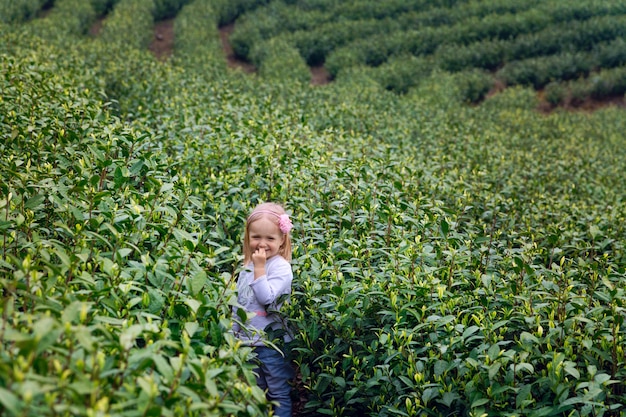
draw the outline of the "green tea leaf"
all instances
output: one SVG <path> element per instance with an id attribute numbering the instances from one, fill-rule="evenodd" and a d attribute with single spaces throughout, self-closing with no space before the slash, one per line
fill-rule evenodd
<path id="1" fill-rule="evenodd" d="M 189 337 L 193 337 L 196 332 L 199 328 L 199 324 L 198 323 L 194 321 L 195 322 L 186 322 L 184 326 L 189 336 Z"/>
<path id="2" fill-rule="evenodd" d="M 187 282 L 191 295 L 194 296 L 198 295 L 202 290 L 207 281 L 207 275 L 205 271 L 201 269 L 197 269 L 193 274 L 187 281 Z"/>
<path id="3" fill-rule="evenodd" d="M 29 199 L 25 202 L 24 207 L 32 210 L 39 209 L 45 200 L 45 196 L 40 194 Z"/>
<path id="4" fill-rule="evenodd" d="M 3 407 L 14 415 L 20 415 L 22 407 L 22 403 L 19 398 L 9 391 L 1 387 L 0 388 L 0 403 L 2 403 Z"/>

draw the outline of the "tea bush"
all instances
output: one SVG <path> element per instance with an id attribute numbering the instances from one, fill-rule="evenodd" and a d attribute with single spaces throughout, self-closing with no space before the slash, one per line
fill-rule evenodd
<path id="1" fill-rule="evenodd" d="M 180 60 L 186 68 L 192 67 L 204 72 L 209 72 L 212 68 L 217 75 L 226 72 L 226 64 L 223 59 L 223 49 L 219 33 L 217 29 L 219 16 L 212 6 L 210 1 L 197 0 L 183 8 L 177 16 L 174 24 L 175 58 Z"/>
<path id="2" fill-rule="evenodd" d="M 546 98 L 551 104 L 555 105 L 567 103 L 575 104 L 580 103 L 588 98 L 601 99 L 616 97 L 623 97 L 626 93 L 625 70 L 623 66 L 621 67 L 605 69 L 598 72 L 590 74 L 588 77 L 570 81 L 571 82 L 554 82 L 547 85 L 545 90 Z"/>
<path id="3" fill-rule="evenodd" d="M 522 35 L 510 40 L 490 40 L 473 43 L 468 45 L 444 44 L 439 47 L 435 53 L 436 66 L 448 71 L 458 71 L 470 67 L 474 67 L 493 70 L 507 62 L 538 56 L 555 54 L 570 50 L 590 51 L 600 42 L 610 41 L 623 36 L 625 27 L 623 18 L 614 16 L 602 16 L 588 20 L 568 22 L 562 25 L 551 26 L 539 32 Z"/>
<path id="4" fill-rule="evenodd" d="M 490 74 L 479 70 L 469 70 L 459 74 L 457 77 L 460 97 L 469 102 L 476 103 L 484 99 L 487 93 L 493 88 L 494 82 Z"/>
<path id="5" fill-rule="evenodd" d="M 297 31 L 292 33 L 287 37 L 297 48 L 302 56 L 309 65 L 316 65 L 324 62 L 329 52 L 338 47 L 352 40 L 371 36 L 371 35 L 383 32 L 394 32 L 397 28 L 397 24 L 391 20 L 383 20 L 369 19 L 371 20 L 343 21 L 326 23 L 307 31 Z"/>
<path id="6" fill-rule="evenodd" d="M 211 3 L 215 10 L 219 11 L 219 25 L 225 25 L 233 22 L 237 17 L 246 12 L 267 4 L 269 0 L 213 0 Z"/>
<path id="7" fill-rule="evenodd" d="M 306 83 L 310 81 L 311 76 L 309 68 L 297 49 L 291 45 L 287 40 L 280 38 L 274 38 L 263 43 L 255 45 L 254 49 L 251 53 L 251 60 L 259 69 L 259 75 L 267 79 L 280 80 L 286 81 L 291 79 L 295 82 Z"/>
<path id="8" fill-rule="evenodd" d="M 300 30 L 311 30 L 319 25 L 331 21 L 336 14 L 315 9 L 310 10 L 300 6 L 292 6 L 282 2 L 270 2 L 266 7 L 258 8 L 245 13 L 237 19 L 234 30 L 229 40 L 236 55 L 243 58 L 247 58 L 251 49 L 255 44 L 287 32 L 294 32 Z"/>
<path id="9" fill-rule="evenodd" d="M 625 145 L 623 108 L 614 107 L 591 113 L 538 114 L 536 91 L 518 85 L 468 107 L 463 101 L 490 81 L 483 72 L 439 72 L 429 56 L 392 58 L 377 68 L 358 66 L 339 70 L 336 82 L 318 89 L 289 75 L 259 77 L 228 71 L 216 51 L 216 26 L 245 8 L 263 7 L 263 2 L 193 1 L 182 8 L 175 22 L 178 46 L 174 59 L 160 63 L 138 42 L 109 42 L 47 23 L 47 18 L 0 29 L 0 279 L 1 291 L 0 407 L 7 416 L 97 415 L 246 416 L 269 414 L 269 406 L 247 363 L 252 355 L 229 334 L 236 302 L 235 281 L 240 266 L 242 229 L 248 211 L 261 200 L 283 201 L 294 220 L 294 293 L 286 310 L 296 338 L 292 355 L 299 373 L 298 393 L 306 398 L 300 416 L 403 415 L 617 415 L 625 410 L 624 297 L 626 274 Z M 601 5 L 607 11 L 620 2 L 577 2 L 568 16 L 591 17 Z M 133 31 L 121 9 L 142 3 L 119 1 L 107 18 Z M 137 15 L 138 37 L 150 29 L 148 7 Z M 274 39 L 267 52 L 285 51 L 295 60 L 294 50 Z M 302 2 L 302 7 L 330 9 L 335 1 Z M 40 25 L 54 37 L 33 31 Z"/>
<path id="10" fill-rule="evenodd" d="M 618 37 L 615 41 L 598 43 L 592 52 L 564 53 L 516 61 L 507 64 L 498 71 L 496 77 L 508 85 L 522 84 L 527 85 L 532 85 L 536 88 L 543 87 L 553 80 L 569 80 L 587 76 L 592 69 L 599 68 L 610 68 L 626 64 L 626 42 Z"/>
<path id="11" fill-rule="evenodd" d="M 154 0 L 154 10 L 153 12 L 154 20 L 161 20 L 174 17 L 178 14 L 182 7 L 191 2 L 191 0 Z"/>
<path id="12" fill-rule="evenodd" d="M 112 12 L 105 21 L 99 37 L 100 40 L 107 45 L 117 44 L 130 46 L 136 48 L 147 48 L 153 38 L 153 34 L 152 30 L 154 21 L 155 4 L 154 0 L 129 0 L 118 2 Z"/>
<path id="13" fill-rule="evenodd" d="M 91 0 L 92 7 L 93 7 L 96 13 L 100 16 L 107 14 L 114 6 L 114 5 L 120 1 L 121 0 Z"/>
<path id="14" fill-rule="evenodd" d="M 86 34 L 89 28 L 96 18 L 96 14 L 92 5 L 88 2 L 77 0 L 57 0 L 54 7 L 45 18 L 28 22 L 26 26 L 30 32 L 44 38 L 56 38 L 60 42 L 66 39 L 68 34 L 78 36 Z"/>
<path id="15" fill-rule="evenodd" d="M 2 0 L 0 3 L 0 23 L 19 23 L 34 18 L 41 10 L 44 6 L 49 4 L 50 0 Z"/>

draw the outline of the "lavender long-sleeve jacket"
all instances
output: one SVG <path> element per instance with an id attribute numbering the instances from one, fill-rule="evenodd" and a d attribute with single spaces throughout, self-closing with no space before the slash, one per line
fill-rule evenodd
<path id="1" fill-rule="evenodd" d="M 246 344 L 254 346 L 263 346 L 266 339 L 263 332 L 269 325 L 274 330 L 285 330 L 284 339 L 286 343 L 292 339 L 284 318 L 279 311 L 283 303 L 277 303 L 283 294 L 291 295 L 291 286 L 293 279 L 293 274 L 290 263 L 278 254 L 267 260 L 265 267 L 266 274 L 255 280 L 252 262 L 239 275 L 237 284 L 238 294 L 238 303 L 246 312 L 255 314 L 242 327 L 236 322 L 233 327 L 234 334 Z M 237 306 L 233 308 L 236 317 Z"/>

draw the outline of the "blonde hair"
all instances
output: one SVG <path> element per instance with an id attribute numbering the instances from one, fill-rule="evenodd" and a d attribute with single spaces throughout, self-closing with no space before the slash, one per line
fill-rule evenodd
<path id="1" fill-rule="evenodd" d="M 287 214 L 281 205 L 274 203 L 269 202 L 265 203 L 262 203 L 256 206 L 248 217 L 245 225 L 243 249 L 244 257 L 244 265 L 247 265 L 252 259 L 252 251 L 250 246 L 249 229 L 250 224 L 260 219 L 265 218 L 270 220 L 278 226 L 279 215 Z M 291 239 L 289 233 L 283 233 L 284 237 L 283 243 L 279 249 L 279 254 L 288 261 L 291 261 L 292 251 Z"/>

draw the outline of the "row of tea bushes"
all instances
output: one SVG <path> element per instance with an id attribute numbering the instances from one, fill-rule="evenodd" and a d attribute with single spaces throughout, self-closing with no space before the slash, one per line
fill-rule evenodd
<path id="1" fill-rule="evenodd" d="M 553 80 L 561 80 L 565 81 L 585 76 L 593 69 L 608 69 L 626 64 L 626 41 L 621 37 L 611 41 L 597 44 L 593 51 L 588 53 L 582 52 L 564 53 L 521 60 L 508 63 L 496 72 L 496 77 L 507 85 L 515 85 L 519 84 L 530 85 L 538 89 L 546 85 Z"/>
<path id="2" fill-rule="evenodd" d="M 103 16 L 107 14 L 114 6 L 114 5 L 120 1 L 121 0 L 91 0 L 91 3 L 94 9 L 98 16 Z"/>
<path id="3" fill-rule="evenodd" d="M 372 20 L 344 21 L 331 22 L 323 24 L 310 30 L 294 32 L 284 35 L 299 51 L 301 55 L 309 65 L 318 65 L 324 63 L 329 53 L 338 47 L 353 40 L 365 38 L 370 39 L 380 33 L 395 32 L 399 26 L 398 23 L 392 20 Z"/>
<path id="4" fill-rule="evenodd" d="M 260 41 L 285 33 L 301 31 L 313 31 L 321 25 L 330 24 L 328 32 L 332 31 L 333 22 L 350 20 L 355 21 L 353 25 L 372 26 L 372 20 L 381 20 L 376 25 L 375 34 L 384 34 L 399 30 L 405 30 L 433 26 L 451 25 L 472 16 L 481 17 L 491 14 L 519 12 L 533 6 L 532 2 L 516 0 L 505 5 L 491 0 L 478 2 L 460 3 L 445 2 L 441 4 L 425 4 L 413 2 L 380 3 L 360 2 L 348 4 L 336 4 L 331 8 L 306 7 L 300 4 L 292 6 L 282 2 L 271 3 L 266 7 L 257 9 L 250 13 L 245 14 L 239 18 L 234 32 L 231 37 L 234 50 L 240 57 L 246 58 L 252 46 Z M 333 45 L 343 43 L 334 40 Z M 302 55 L 309 56 L 306 50 Z M 346 40 L 358 39 L 353 37 Z"/>
<path id="5" fill-rule="evenodd" d="M 153 38 L 153 32 L 154 18 L 153 14 L 155 6 L 154 0 L 123 0 L 118 2 L 112 11 L 104 21 L 102 29 L 98 36 L 100 41 L 114 49 L 119 48 L 119 45 L 126 45 L 130 48 L 144 49 L 147 48 Z"/>
<path id="6" fill-rule="evenodd" d="M 408 53 L 418 56 L 431 54 L 444 45 L 467 45 L 484 40 L 506 40 L 546 29 L 560 23 L 588 19 L 593 16 L 620 15 L 626 11 L 624 4 L 597 5 L 591 9 L 588 1 L 580 1 L 575 3 L 565 5 L 559 2 L 547 2 L 523 12 L 479 17 L 470 16 L 452 26 L 428 27 L 402 31 L 397 33 L 393 32 L 374 38 L 360 39 L 341 48 L 337 48 L 326 58 L 326 64 L 330 73 L 336 75 L 341 68 L 362 64 L 373 66 L 380 65 L 394 55 L 402 55 Z M 589 12 L 596 12 L 589 17 Z"/>
<path id="7" fill-rule="evenodd" d="M 623 16 L 611 16 L 594 17 L 587 20 L 575 21 L 548 27 L 538 32 L 521 35 L 513 39 L 499 40 L 487 40 L 466 45 L 462 44 L 445 44 L 438 47 L 434 55 L 435 65 L 447 71 L 458 71 L 473 67 L 493 70 L 508 62 L 544 55 L 549 55 L 569 51 L 591 51 L 598 43 L 610 41 L 625 36 L 626 21 Z"/>
<path id="8" fill-rule="evenodd" d="M 90 2 L 75 0 L 56 0 L 53 6 L 44 18 L 29 21 L 26 26 L 30 32 L 44 39 L 54 39 L 58 42 L 62 42 L 72 36 L 82 36 L 86 34 L 93 23 L 96 19 L 96 13 Z"/>
<path id="9" fill-rule="evenodd" d="M 220 17 L 219 24 L 220 26 L 232 23 L 239 16 L 246 12 L 268 4 L 270 0 L 211 0 L 211 6 L 218 12 Z"/>
<path id="10" fill-rule="evenodd" d="M 536 34 L 523 35 L 508 41 L 488 41 L 472 44 L 467 47 L 458 44 L 440 45 L 434 55 L 423 58 L 414 58 L 410 56 L 399 56 L 378 67 L 366 70 L 370 77 L 378 81 L 386 89 L 403 93 L 419 84 L 423 78 L 437 68 L 458 71 L 475 66 L 490 68 L 496 68 L 508 61 L 490 80 L 487 73 L 480 71 L 464 71 L 458 78 L 463 84 L 462 88 L 467 92 L 462 95 L 464 99 L 472 102 L 481 100 L 497 78 L 506 85 L 525 84 L 540 88 L 553 80 L 561 79 L 566 80 L 585 76 L 592 70 L 599 68 L 610 68 L 623 65 L 624 61 L 623 42 L 620 35 L 624 31 L 623 19 L 615 16 L 603 16 L 583 21 L 570 22 L 571 30 L 560 26 L 566 36 L 562 39 L 557 36 L 560 31 L 550 27 Z M 572 48 L 581 49 L 579 53 L 566 52 L 559 54 L 535 57 L 523 60 L 517 59 L 511 55 L 519 53 L 520 57 L 530 52 L 542 52 L 535 48 L 526 47 L 538 38 L 553 38 L 557 49 L 569 50 L 567 42 L 573 43 Z M 348 67 L 353 64 L 343 62 L 337 64 L 336 68 Z M 378 62 L 386 59 L 385 54 L 377 55 Z M 327 67 L 332 74 L 333 62 L 328 62 Z M 427 47 L 429 43 L 422 43 L 421 48 Z M 589 38 L 595 39 L 594 43 L 590 43 Z M 433 50 L 436 43 L 430 43 Z M 339 72 L 335 77 L 343 77 Z"/>
<path id="11" fill-rule="evenodd" d="M 0 3 L 0 23 L 19 23 L 36 17 L 38 13 L 40 13 L 43 8 L 48 6 L 53 2 L 50 0 L 2 0 Z"/>
<path id="12" fill-rule="evenodd" d="M 214 8 L 210 0 L 196 0 L 183 8 L 174 21 L 175 51 L 175 57 L 186 67 L 196 68 L 201 71 L 208 72 L 222 73 L 226 71 L 226 63 L 223 48 L 218 30 L 219 14 Z"/>
<path id="13" fill-rule="evenodd" d="M 193 1 L 194 0 L 154 0 L 154 7 L 153 12 L 154 20 L 157 21 L 175 17 L 185 5 Z"/>
<path id="14" fill-rule="evenodd" d="M 604 99 L 614 97 L 623 97 L 626 93 L 626 67 L 622 66 L 617 68 L 603 69 L 598 72 L 590 74 L 587 78 L 578 79 L 567 82 L 552 82 L 545 86 L 544 95 L 547 102 L 553 105 L 559 105 L 568 103 L 576 105 L 583 102 L 590 97 L 596 99 Z"/>
<path id="15" fill-rule="evenodd" d="M 258 72 L 260 76 L 269 80 L 289 82 L 309 83 L 311 76 L 309 67 L 296 48 L 283 38 L 277 37 L 255 45 L 253 50 L 250 55 L 252 63 L 258 68 Z"/>

